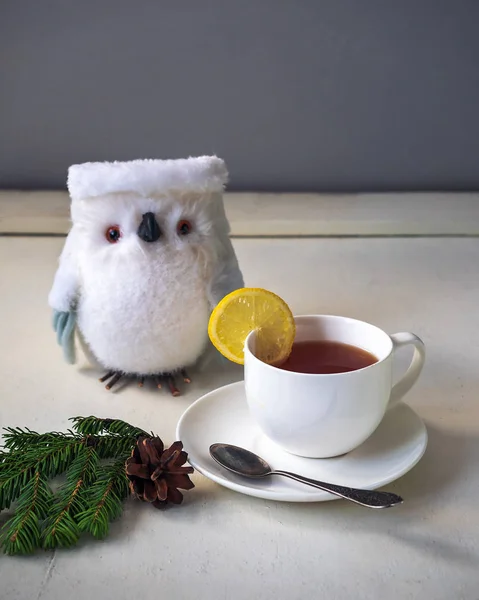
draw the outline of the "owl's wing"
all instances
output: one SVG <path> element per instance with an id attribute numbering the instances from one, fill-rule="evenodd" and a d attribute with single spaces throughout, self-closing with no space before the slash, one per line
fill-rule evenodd
<path id="1" fill-rule="evenodd" d="M 244 287 L 243 277 L 239 267 L 238 262 L 231 244 L 228 239 L 231 250 L 219 263 L 213 275 L 210 285 L 210 298 L 211 308 L 213 308 L 228 294 L 237 289 Z"/>
<path id="2" fill-rule="evenodd" d="M 53 327 L 57 335 L 57 341 L 62 348 L 65 361 L 70 364 L 74 364 L 76 359 L 75 352 L 75 336 L 76 316 L 76 312 L 74 311 L 65 312 L 53 310 Z"/>
<path id="3" fill-rule="evenodd" d="M 49 294 L 48 301 L 50 306 L 53 310 L 53 326 L 57 336 L 57 341 L 62 347 L 65 360 L 71 364 L 75 362 L 75 349 L 74 342 L 76 319 L 76 303 L 79 289 L 78 258 L 78 235 L 74 226 L 69 233 L 59 259 L 59 265 L 55 275 L 53 285 Z"/>
<path id="4" fill-rule="evenodd" d="M 231 242 L 227 234 L 221 237 L 216 241 L 217 261 L 212 276 L 209 288 L 209 297 L 212 310 L 227 294 L 237 289 L 244 287 L 244 283 L 243 276 L 239 267 L 238 261 Z"/>
<path id="5" fill-rule="evenodd" d="M 209 283 L 209 300 L 212 309 L 228 294 L 237 289 L 244 287 L 243 276 L 239 267 L 238 261 L 230 238 L 230 226 L 226 214 L 222 196 L 218 195 L 215 202 L 210 206 L 210 216 L 214 232 L 213 245 L 214 264 L 211 273 L 211 279 Z"/>
<path id="6" fill-rule="evenodd" d="M 221 235 L 215 240 L 216 254 L 216 261 L 209 284 L 208 293 L 211 311 L 228 294 L 237 289 L 244 287 L 243 277 L 231 242 L 228 235 Z M 215 362 L 216 366 L 227 367 L 232 364 L 216 349 L 209 340 L 207 349 L 199 361 L 197 366 L 200 370 L 207 369 L 213 359 Z"/>

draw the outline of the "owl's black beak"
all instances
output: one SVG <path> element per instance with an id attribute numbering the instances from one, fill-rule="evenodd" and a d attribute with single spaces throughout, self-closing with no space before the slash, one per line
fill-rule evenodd
<path id="1" fill-rule="evenodd" d="M 137 233 L 140 238 L 146 242 L 154 242 L 158 240 L 161 235 L 161 231 L 153 213 L 152 212 L 148 212 L 142 215 L 142 220 L 138 229 Z"/>

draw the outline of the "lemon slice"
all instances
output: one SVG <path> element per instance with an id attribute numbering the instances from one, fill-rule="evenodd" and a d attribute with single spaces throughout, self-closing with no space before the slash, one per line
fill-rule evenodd
<path id="1" fill-rule="evenodd" d="M 208 333 L 211 341 L 220 353 L 233 362 L 244 365 L 244 345 L 247 337 L 252 330 L 256 331 L 255 347 L 254 352 L 256 357 L 269 364 L 278 364 L 283 361 L 289 356 L 295 337 L 295 324 L 293 316 L 287 304 L 279 297 L 270 291 L 259 288 L 241 288 L 224 297 L 214 309 L 209 320 Z"/>

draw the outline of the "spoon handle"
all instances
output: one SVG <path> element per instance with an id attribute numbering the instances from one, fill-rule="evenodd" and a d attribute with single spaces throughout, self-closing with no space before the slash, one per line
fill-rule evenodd
<path id="1" fill-rule="evenodd" d="M 270 474 L 281 475 L 322 490 L 364 506 L 374 508 L 387 508 L 402 503 L 403 499 L 399 496 L 393 493 L 370 490 L 366 490 L 348 487 L 319 481 L 286 471 L 276 470 Z"/>

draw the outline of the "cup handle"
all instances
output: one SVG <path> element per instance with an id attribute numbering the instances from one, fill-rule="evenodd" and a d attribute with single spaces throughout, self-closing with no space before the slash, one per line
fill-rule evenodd
<path id="1" fill-rule="evenodd" d="M 394 351 L 403 346 L 410 345 L 414 345 L 414 353 L 410 364 L 406 372 L 403 376 L 392 388 L 388 408 L 395 406 L 405 396 L 418 380 L 425 362 L 425 346 L 422 340 L 414 334 L 409 332 L 402 332 L 390 335 L 390 337 L 393 343 Z"/>

